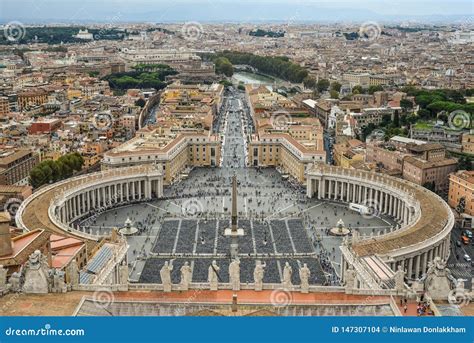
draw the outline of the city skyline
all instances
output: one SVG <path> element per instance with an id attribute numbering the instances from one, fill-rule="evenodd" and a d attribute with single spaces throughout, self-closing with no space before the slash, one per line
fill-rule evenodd
<path id="1" fill-rule="evenodd" d="M 434 1 L 263 0 L 234 2 L 229 0 L 125 1 L 0 0 L 0 300 L 1 318 L 16 316 L 180 317 L 184 316 L 391 317 L 398 326 L 407 317 L 474 316 L 474 81 L 472 0 Z M 374 320 L 372 333 L 388 334 L 388 328 Z M 467 329 L 451 326 L 462 342 Z M 426 320 L 412 320 L 427 327 Z"/>
<path id="2" fill-rule="evenodd" d="M 135 1 L 113 0 L 103 1 L 99 3 L 92 1 L 70 1 L 46 0 L 38 1 L 28 0 L 22 1 L 23 6 L 19 7 L 17 2 L 10 0 L 3 0 L 0 4 L 0 22 L 18 20 L 27 23 L 71 23 L 110 22 L 110 18 L 114 18 L 114 22 L 179 22 L 193 20 L 204 22 L 286 22 L 298 23 L 311 22 L 354 22 L 372 20 L 391 22 L 410 20 L 420 22 L 469 22 L 474 10 L 472 1 L 459 0 L 447 2 L 432 0 L 413 2 L 405 0 L 393 1 L 383 1 L 367 0 L 355 3 L 351 1 L 338 1 L 334 2 L 325 0 L 292 2 L 280 0 L 245 1 L 237 3 L 226 0 L 180 0 L 170 4 L 163 1 L 139 0 Z"/>

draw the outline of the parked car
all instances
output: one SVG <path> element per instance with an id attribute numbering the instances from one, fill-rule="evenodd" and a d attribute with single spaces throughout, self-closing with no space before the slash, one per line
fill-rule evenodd
<path id="1" fill-rule="evenodd" d="M 465 254 L 464 257 L 465 261 L 470 262 L 471 262 L 472 259 L 471 258 L 468 254 Z"/>
<path id="2" fill-rule="evenodd" d="M 470 239 L 472 239 L 473 235 L 471 231 L 469 230 L 464 230 L 463 232 L 463 236 L 465 236 L 469 238 Z"/>

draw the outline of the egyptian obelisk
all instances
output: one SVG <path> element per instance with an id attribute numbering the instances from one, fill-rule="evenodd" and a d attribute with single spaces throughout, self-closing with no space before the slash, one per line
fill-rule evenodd
<path id="1" fill-rule="evenodd" d="M 232 259 L 236 259 L 238 256 L 238 237 L 244 235 L 244 230 L 237 227 L 237 180 L 235 174 L 232 179 L 232 200 L 231 221 L 231 225 L 230 229 L 226 229 L 224 233 L 225 236 L 231 236 L 230 253 Z"/>

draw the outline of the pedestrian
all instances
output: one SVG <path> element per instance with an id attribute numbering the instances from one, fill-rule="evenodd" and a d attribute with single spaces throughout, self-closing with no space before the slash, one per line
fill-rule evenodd
<path id="1" fill-rule="evenodd" d="M 407 306 L 405 303 L 404 308 L 404 313 L 407 313 Z"/>

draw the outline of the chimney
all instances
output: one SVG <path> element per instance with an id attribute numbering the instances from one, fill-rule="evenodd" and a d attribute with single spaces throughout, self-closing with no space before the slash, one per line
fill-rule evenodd
<path id="1" fill-rule="evenodd" d="M 10 230 L 10 215 L 6 212 L 0 212 L 0 257 L 12 254 L 13 251 Z"/>

